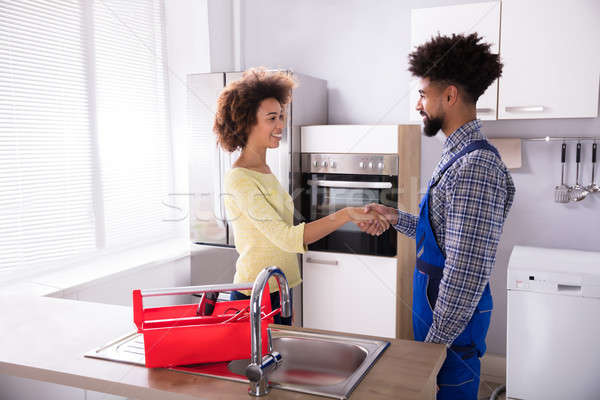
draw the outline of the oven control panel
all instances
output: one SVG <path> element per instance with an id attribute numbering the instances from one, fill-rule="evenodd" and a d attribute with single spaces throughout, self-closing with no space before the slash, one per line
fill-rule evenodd
<path id="1" fill-rule="evenodd" d="M 398 175 L 398 154 L 347 154 L 331 153 L 327 154 L 321 153 L 302 153 L 301 158 L 301 168 L 303 173 L 330 173 L 349 174 L 372 175 L 383 175 L 394 176 Z"/>

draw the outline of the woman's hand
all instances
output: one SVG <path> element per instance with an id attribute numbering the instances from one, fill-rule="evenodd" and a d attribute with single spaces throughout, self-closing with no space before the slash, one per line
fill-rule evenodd
<path id="1" fill-rule="evenodd" d="M 391 224 L 396 224 L 398 220 L 398 210 L 380 204 L 372 203 L 367 205 L 362 209 L 366 213 L 375 212 L 382 218 L 387 222 L 387 228 Z M 363 221 L 358 223 L 359 228 L 364 232 L 371 235 L 377 234 L 377 235 L 381 234 L 380 227 L 376 224 L 372 222 L 367 221 Z"/>
<path id="2" fill-rule="evenodd" d="M 346 213 L 352 222 L 356 223 L 362 230 L 371 235 L 376 235 L 378 236 L 388 229 L 390 224 L 386 217 L 373 210 L 367 210 L 366 208 L 358 207 L 346 207 L 345 209 Z M 369 228 L 368 231 L 360 226 L 362 225 Z"/>

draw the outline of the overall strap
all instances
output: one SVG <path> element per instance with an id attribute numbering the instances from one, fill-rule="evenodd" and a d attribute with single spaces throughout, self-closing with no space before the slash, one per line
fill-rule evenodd
<path id="1" fill-rule="evenodd" d="M 493 152 L 499 159 L 500 155 L 497 149 L 488 142 L 488 141 L 484 139 L 471 142 L 448 161 L 440 170 L 437 177 L 432 182 L 430 186 L 431 187 L 435 186 L 441 178 L 445 172 L 453 163 L 466 154 L 476 150 L 483 149 L 489 150 Z"/>

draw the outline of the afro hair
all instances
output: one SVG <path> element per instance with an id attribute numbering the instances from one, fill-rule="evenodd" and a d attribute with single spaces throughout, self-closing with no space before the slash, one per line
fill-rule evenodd
<path id="1" fill-rule="evenodd" d="M 291 99 L 292 91 L 296 84 L 295 80 L 284 71 L 268 71 L 263 68 L 253 68 L 244 72 L 242 79 L 229 84 L 221 93 L 217 101 L 217 110 L 213 130 L 217 136 L 217 143 L 226 151 L 233 152 L 239 148 L 243 149 L 246 145 L 250 129 L 257 123 L 256 116 L 257 111 L 262 101 L 269 98 L 274 98 L 284 107 Z"/>
<path id="2" fill-rule="evenodd" d="M 473 104 L 494 81 L 501 76 L 503 65 L 500 61 L 499 55 L 490 52 L 490 43 L 480 43 L 482 39 L 476 32 L 468 35 L 458 34 L 452 34 L 452 36 L 443 36 L 439 34 L 427 42 L 417 47 L 409 56 L 409 70 L 415 77 L 428 78 L 433 82 L 451 84 L 461 87 L 465 93 L 463 98 Z"/>

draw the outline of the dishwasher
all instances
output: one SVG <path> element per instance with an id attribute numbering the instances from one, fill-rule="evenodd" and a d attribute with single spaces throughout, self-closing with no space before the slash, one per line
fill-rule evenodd
<path id="1" fill-rule="evenodd" d="M 507 374 L 506 397 L 510 399 L 537 400 L 561 399 L 594 400 L 600 399 L 600 252 L 595 252 L 515 246 L 511 255 L 508 268 L 507 297 Z"/>

